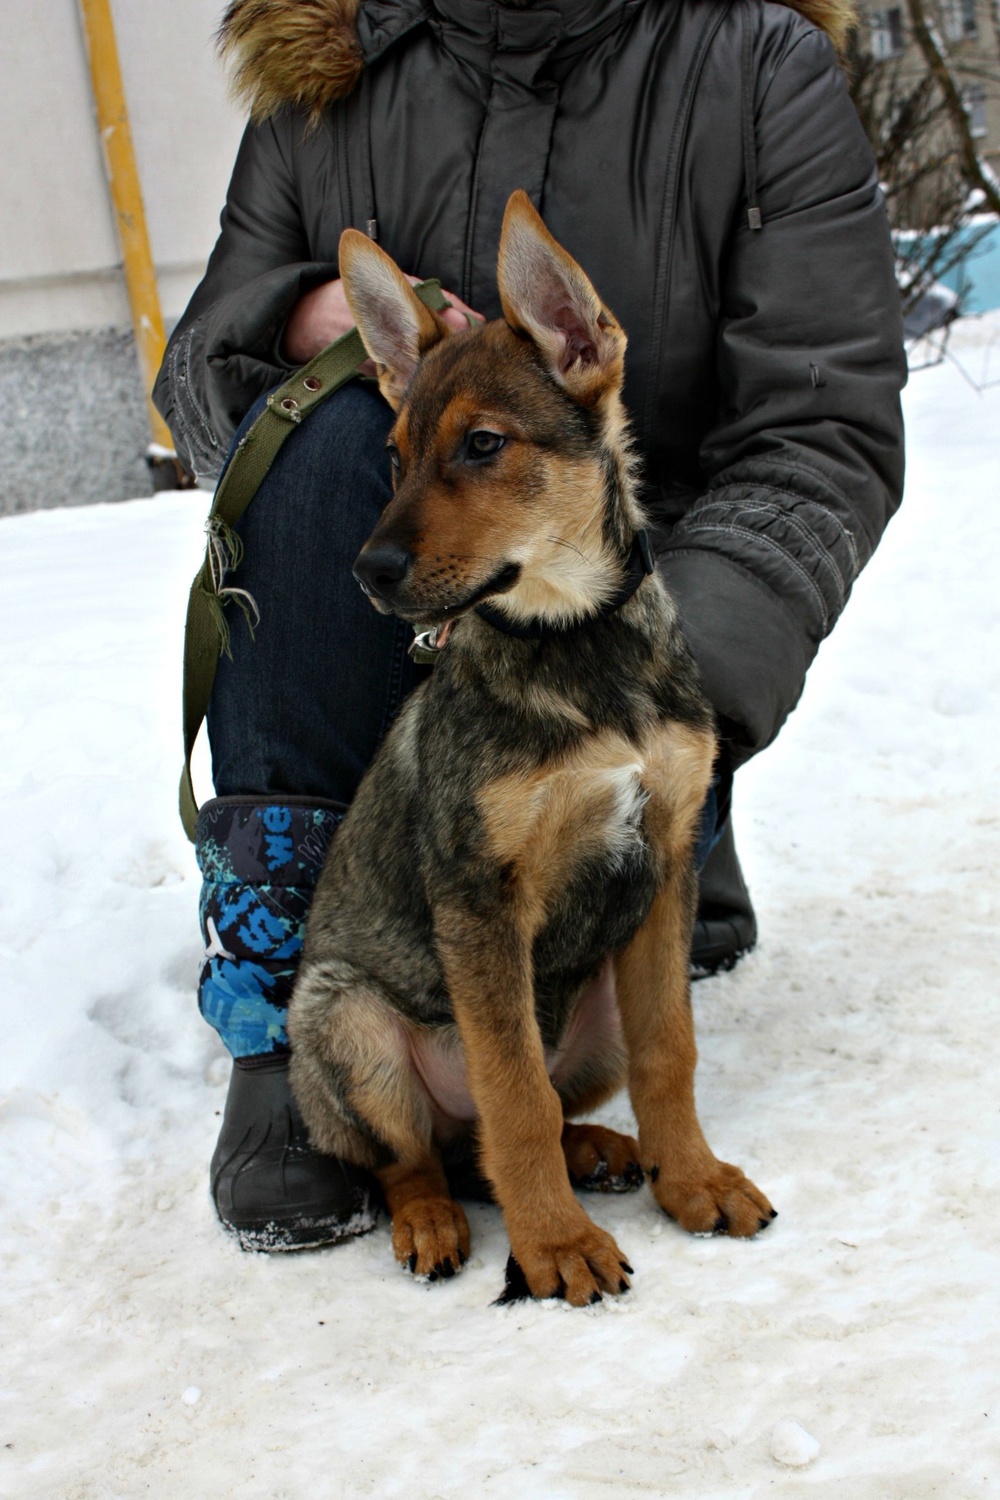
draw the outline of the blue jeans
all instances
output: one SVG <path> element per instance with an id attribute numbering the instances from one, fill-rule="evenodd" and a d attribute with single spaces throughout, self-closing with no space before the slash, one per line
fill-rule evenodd
<path id="1" fill-rule="evenodd" d="M 322 403 L 286 441 L 239 525 L 245 557 L 230 581 L 253 594 L 261 616 L 253 640 L 240 611 L 230 609 L 232 659 L 221 659 L 207 717 L 217 795 L 278 798 L 285 793 L 348 804 L 405 696 L 428 670 L 414 665 L 407 653 L 412 627 L 374 611 L 352 576 L 351 567 L 391 494 L 390 464 L 384 444 L 394 416 L 374 387 L 353 381 Z M 715 839 L 722 788 L 712 785 L 702 822 L 699 867 Z M 262 407 L 262 401 L 249 412 L 236 439 L 248 428 Z"/>
<path id="2" fill-rule="evenodd" d="M 214 782 L 219 796 L 293 794 L 349 803 L 380 741 L 420 674 L 407 655 L 411 627 L 374 611 L 351 574 L 352 565 L 391 494 L 390 467 L 384 445 L 394 414 L 374 388 L 353 381 L 322 403 L 286 441 L 240 523 L 245 558 L 230 581 L 253 594 L 261 615 L 253 640 L 240 612 L 230 608 L 232 659 L 221 658 L 208 715 Z M 262 401 L 247 414 L 236 440 L 258 415 Z"/>

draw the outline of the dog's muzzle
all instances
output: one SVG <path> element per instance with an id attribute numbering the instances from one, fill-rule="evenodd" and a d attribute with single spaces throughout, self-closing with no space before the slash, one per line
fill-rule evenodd
<path id="1" fill-rule="evenodd" d="M 384 542 L 371 547 L 366 546 L 359 555 L 353 567 L 353 573 L 365 593 L 371 598 L 391 603 L 408 574 L 413 562 L 413 555 L 405 548 L 392 542 Z"/>

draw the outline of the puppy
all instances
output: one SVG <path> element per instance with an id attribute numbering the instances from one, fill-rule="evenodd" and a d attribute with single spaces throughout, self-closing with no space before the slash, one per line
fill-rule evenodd
<path id="1" fill-rule="evenodd" d="M 581 1305 L 627 1289 L 632 1268 L 613 1238 L 589 1219 L 572 1187 L 633 1187 L 647 1177 L 659 1206 L 688 1231 L 753 1236 L 774 1217 L 769 1201 L 737 1168 L 715 1159 L 697 1122 L 688 960 L 697 889 L 693 852 L 716 749 L 713 719 L 648 547 L 621 393 L 626 336 L 581 269 L 552 237 L 522 191 L 506 207 L 497 271 L 504 318 L 456 335 L 423 306 L 388 255 L 352 229 L 341 240 L 341 273 L 357 325 L 397 417 L 389 439 L 395 492 L 354 569 L 371 602 L 425 630 L 437 656 L 432 675 L 408 699 L 336 836 L 316 893 L 289 1018 L 293 1085 L 315 1145 L 376 1173 L 391 1213 L 395 1256 L 419 1276 L 453 1276 L 470 1252 L 467 1218 L 450 1193 L 445 1165 L 474 1149 L 503 1214 L 528 1293 Z M 572 1122 L 628 1083 L 639 1139 Z"/>

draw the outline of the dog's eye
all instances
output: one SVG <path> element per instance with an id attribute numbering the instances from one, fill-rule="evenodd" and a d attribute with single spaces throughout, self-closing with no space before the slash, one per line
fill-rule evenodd
<path id="1" fill-rule="evenodd" d="M 401 466 L 400 454 L 398 449 L 394 444 L 390 443 L 386 445 L 392 468 L 394 474 L 398 474 Z"/>
<path id="2" fill-rule="evenodd" d="M 481 459 L 489 457 L 499 452 L 506 442 L 506 437 L 487 430 L 476 430 L 468 434 L 467 441 L 467 456 L 473 459 Z"/>

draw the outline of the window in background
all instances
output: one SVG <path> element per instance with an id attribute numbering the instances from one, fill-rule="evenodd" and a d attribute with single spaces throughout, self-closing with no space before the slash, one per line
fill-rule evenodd
<path id="1" fill-rule="evenodd" d="M 903 26 L 902 11 L 900 7 L 893 7 L 888 9 L 872 12 L 871 17 L 871 36 L 872 54 L 877 61 L 887 60 L 901 55 L 904 49 L 905 41 Z"/>
<path id="2" fill-rule="evenodd" d="M 942 20 L 946 38 L 950 41 L 957 41 L 978 36 L 977 0 L 942 0 Z"/>
<path id="3" fill-rule="evenodd" d="M 986 103 L 986 91 L 984 86 L 980 84 L 974 84 L 967 87 L 963 92 L 963 103 L 969 122 L 970 132 L 973 137 L 979 138 L 987 136 Z"/>

